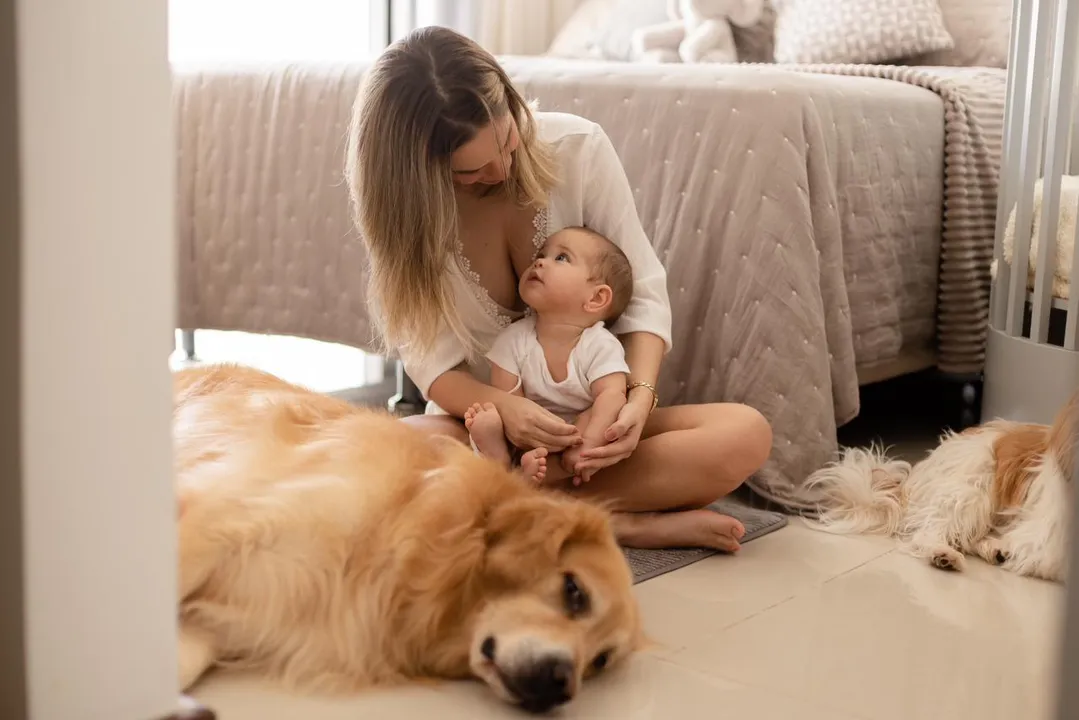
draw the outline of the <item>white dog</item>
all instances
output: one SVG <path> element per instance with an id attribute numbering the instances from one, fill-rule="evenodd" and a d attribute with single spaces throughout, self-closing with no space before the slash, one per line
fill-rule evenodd
<path id="1" fill-rule="evenodd" d="M 812 474 L 806 483 L 825 495 L 821 514 L 812 526 L 835 534 L 875 533 L 898 537 L 911 555 L 928 559 L 936 568 L 962 570 L 965 554 L 975 555 L 1018 574 L 1062 582 L 1067 566 L 1068 530 L 1072 500 L 1071 484 L 1079 425 L 1079 395 L 1078 391 L 1050 426 L 996 420 L 957 434 L 945 433 L 938 447 L 917 464 L 890 459 L 878 448 L 846 450 L 839 461 Z"/>

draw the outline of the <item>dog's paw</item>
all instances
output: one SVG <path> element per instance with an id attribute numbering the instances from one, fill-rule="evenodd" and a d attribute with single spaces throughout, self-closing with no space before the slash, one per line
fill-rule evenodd
<path id="1" fill-rule="evenodd" d="M 192 629 L 181 625 L 178 635 L 178 685 L 181 692 L 188 690 L 214 663 L 216 659 L 213 641 L 210 634 Z"/>
<path id="2" fill-rule="evenodd" d="M 986 537 L 979 542 L 975 549 L 978 555 L 985 560 L 989 564 L 998 566 L 1003 565 L 1009 561 L 1010 554 L 1001 542 L 1000 538 L 992 537 Z"/>
<path id="3" fill-rule="evenodd" d="M 964 559 L 962 554 L 952 548 L 939 548 L 929 555 L 929 559 L 931 564 L 935 567 L 943 570 L 956 571 L 960 571 L 963 569 Z"/>

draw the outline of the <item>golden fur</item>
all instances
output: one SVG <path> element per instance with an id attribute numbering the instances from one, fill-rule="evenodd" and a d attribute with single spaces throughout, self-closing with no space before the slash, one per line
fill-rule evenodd
<path id="1" fill-rule="evenodd" d="M 995 471 L 990 491 L 994 513 L 1004 513 L 1012 511 L 1021 506 L 1033 476 L 1037 470 L 1038 460 L 1047 450 L 1048 430 L 1047 426 L 1032 424 L 1017 424 L 1010 426 L 1009 431 L 998 436 L 993 444 L 993 452 L 995 460 Z"/>
<path id="2" fill-rule="evenodd" d="M 1011 515 L 1025 503 L 1032 480 L 1037 476 L 1045 457 L 1053 458 L 1063 478 L 1071 478 L 1074 472 L 1075 442 L 1079 428 L 1079 394 L 1077 391 L 1058 413 L 1051 426 L 1029 423 L 1009 423 L 998 421 L 973 429 L 977 431 L 991 427 L 1003 427 L 1007 431 L 999 435 L 993 445 L 995 468 L 991 489 L 993 512 Z"/>
<path id="3" fill-rule="evenodd" d="M 515 475 L 452 440 L 431 438 L 381 412 L 361 409 L 244 367 L 216 367 L 180 371 L 175 375 L 174 444 L 179 516 L 180 681 L 185 689 L 213 665 L 255 667 L 295 688 L 340 692 L 410 679 L 479 677 L 504 699 L 540 711 L 572 698 L 583 678 L 637 649 L 642 639 L 629 570 L 602 510 L 569 498 L 538 491 Z"/>

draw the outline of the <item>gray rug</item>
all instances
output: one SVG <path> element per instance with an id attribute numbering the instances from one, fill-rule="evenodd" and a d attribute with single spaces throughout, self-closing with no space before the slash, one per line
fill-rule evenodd
<path id="1" fill-rule="evenodd" d="M 719 551 L 704 549 L 677 549 L 651 550 L 624 548 L 624 552 L 630 565 L 634 578 L 634 583 L 638 583 L 689 565 L 714 554 Z M 780 513 L 763 510 L 754 509 L 739 501 L 726 498 L 707 506 L 713 510 L 737 518 L 742 522 L 746 529 L 742 544 L 753 540 L 787 525 L 787 517 Z"/>

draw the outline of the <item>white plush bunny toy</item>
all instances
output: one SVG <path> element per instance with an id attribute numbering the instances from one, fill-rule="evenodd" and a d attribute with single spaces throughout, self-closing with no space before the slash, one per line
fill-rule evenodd
<path id="1" fill-rule="evenodd" d="M 731 26 L 750 27 L 760 22 L 765 0 L 668 0 L 668 13 L 671 21 L 638 29 L 632 37 L 634 54 L 640 60 L 649 62 L 720 63 L 732 63 L 738 60 Z"/>

